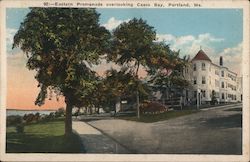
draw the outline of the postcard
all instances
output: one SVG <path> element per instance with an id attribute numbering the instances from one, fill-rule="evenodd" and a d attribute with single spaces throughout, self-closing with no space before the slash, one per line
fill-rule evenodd
<path id="1" fill-rule="evenodd" d="M 250 55 L 249 44 L 249 1 L 167 1 L 148 0 L 150 1 L 88 0 L 57 1 L 53 0 L 32 1 L 24 0 L 2 0 L 1 5 L 1 93 L 1 111 L 0 161 L 7 161 L 177 161 L 204 161 L 208 162 L 221 161 L 234 161 L 245 162 L 249 161 L 249 59 Z"/>

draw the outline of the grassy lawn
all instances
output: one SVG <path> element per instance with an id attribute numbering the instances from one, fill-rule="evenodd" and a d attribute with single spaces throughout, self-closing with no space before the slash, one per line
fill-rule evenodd
<path id="1" fill-rule="evenodd" d="M 129 120 L 133 121 L 149 123 L 165 120 L 168 120 L 169 119 L 178 117 L 195 113 L 200 112 L 197 110 L 182 110 L 180 111 L 170 111 L 159 114 L 141 114 L 140 119 L 137 118 L 137 116 L 127 116 L 117 117 L 117 118 L 125 120 Z"/>
<path id="2" fill-rule="evenodd" d="M 47 153 L 79 153 L 80 151 L 81 145 L 79 137 L 77 135 L 73 135 L 71 139 L 65 139 L 64 134 L 64 121 L 62 120 L 56 120 L 58 121 L 54 121 L 42 122 L 33 124 L 25 125 L 24 129 L 24 133 L 16 133 L 15 127 L 7 127 L 6 142 L 7 140 L 6 148 L 6 152 L 11 153 Z"/>

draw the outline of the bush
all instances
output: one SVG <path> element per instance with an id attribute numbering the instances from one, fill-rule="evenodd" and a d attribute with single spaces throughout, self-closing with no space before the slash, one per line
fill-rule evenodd
<path id="1" fill-rule="evenodd" d="M 154 113 L 152 114 L 157 113 L 162 113 L 168 110 L 168 107 L 162 104 L 157 102 L 145 101 L 140 107 L 140 111 L 143 113 Z"/>
<path id="2" fill-rule="evenodd" d="M 40 113 L 33 114 L 31 113 L 29 114 L 25 114 L 23 117 L 23 121 L 24 119 L 25 123 L 33 123 L 39 121 L 41 117 L 40 114 Z"/>
<path id="3" fill-rule="evenodd" d="M 22 124 L 18 124 L 16 127 L 16 132 L 19 133 L 23 133 L 24 131 L 24 125 Z"/>
<path id="4" fill-rule="evenodd" d="M 65 112 L 66 113 L 64 109 L 65 108 L 60 108 L 55 112 L 55 116 L 56 118 L 60 117 L 65 116 Z"/>
<path id="5" fill-rule="evenodd" d="M 41 119 L 43 121 L 50 121 L 54 119 L 55 119 L 55 113 L 51 112 L 51 113 L 47 115 L 47 114 L 42 116 Z"/>
<path id="6" fill-rule="evenodd" d="M 31 113 L 30 114 L 26 114 L 23 116 L 23 120 L 27 123 L 30 123 L 34 121 L 35 117 L 35 115 Z"/>
<path id="7" fill-rule="evenodd" d="M 23 120 L 21 116 L 17 115 L 10 115 L 12 116 L 7 116 L 7 126 L 14 126 L 18 124 L 22 123 Z"/>

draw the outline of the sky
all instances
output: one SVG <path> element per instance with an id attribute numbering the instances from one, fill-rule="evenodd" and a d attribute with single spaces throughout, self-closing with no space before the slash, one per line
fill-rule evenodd
<path id="1" fill-rule="evenodd" d="M 100 13 L 100 24 L 111 31 L 123 22 L 127 22 L 135 17 L 145 19 L 150 26 L 153 26 L 156 31 L 158 41 L 163 41 L 167 44 L 169 44 L 171 49 L 176 50 L 180 50 L 181 57 L 188 54 L 191 58 L 198 52 L 200 48 L 209 56 L 213 63 L 218 64 L 220 56 L 223 56 L 225 66 L 226 66 L 231 70 L 241 75 L 241 59 L 242 51 L 243 29 L 243 11 L 240 9 L 152 9 L 120 9 L 103 8 L 96 11 Z M 6 27 L 7 31 L 6 35 L 7 51 L 7 82 L 8 86 L 7 91 L 7 108 L 22 109 L 55 109 L 64 106 L 64 101 L 62 97 L 58 103 L 54 97 L 52 100 L 47 100 L 41 108 L 33 104 L 39 91 L 36 80 L 34 78 L 35 72 L 27 70 L 25 66 L 26 61 L 26 57 L 20 49 L 11 49 L 13 41 L 13 37 L 29 10 L 26 8 L 12 8 L 6 10 Z M 95 67 L 95 70 L 101 74 L 106 70 L 113 66 L 112 64 L 105 64 L 105 63 Z"/>

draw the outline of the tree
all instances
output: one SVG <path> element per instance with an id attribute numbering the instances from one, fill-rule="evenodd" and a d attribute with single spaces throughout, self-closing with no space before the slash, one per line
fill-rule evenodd
<path id="1" fill-rule="evenodd" d="M 112 99 L 112 97 L 108 95 L 108 90 L 110 89 L 107 89 L 105 81 L 105 78 L 98 76 L 97 78 L 96 76 L 96 81 L 97 81 L 95 85 L 95 89 L 88 100 L 88 101 L 92 103 L 91 105 L 92 109 L 94 106 L 95 110 L 95 113 L 99 114 L 100 108 L 102 108 L 110 106 L 108 103 L 110 99 L 111 101 Z"/>
<path id="2" fill-rule="evenodd" d="M 105 54 L 109 44 L 110 34 L 105 28 L 100 26 L 99 21 L 99 14 L 93 9 L 59 8 L 31 8 L 30 12 L 26 16 L 14 38 L 13 48 L 18 46 L 26 53 L 28 60 L 26 65 L 29 70 L 34 70 L 37 72 L 35 77 L 39 83 L 40 91 L 35 102 L 35 104 L 40 106 L 44 104 L 45 100 L 48 96 L 48 92 L 54 92 L 57 96 L 61 95 L 64 96 L 66 105 L 65 134 L 68 137 L 72 132 L 72 108 L 81 106 L 83 99 L 91 93 L 94 89 L 96 74 L 90 69 L 91 65 L 99 63 L 99 56 Z"/>
<path id="3" fill-rule="evenodd" d="M 179 56 L 179 51 L 174 51 L 169 48 L 169 45 L 167 45 L 163 42 L 158 42 L 160 43 L 155 43 L 154 47 L 155 49 L 155 53 L 148 61 L 149 70 L 147 71 L 150 76 L 150 82 L 152 83 L 160 89 L 163 95 L 163 100 L 165 97 L 165 91 L 169 88 L 174 86 L 175 87 L 179 87 L 184 88 L 189 86 L 189 83 L 185 78 L 183 74 L 185 67 L 186 69 L 189 65 L 189 58 L 185 56 L 182 60 Z"/>
<path id="4" fill-rule="evenodd" d="M 127 67 L 123 67 L 119 70 L 113 69 L 112 68 L 106 71 L 105 76 L 102 83 L 104 88 L 102 91 L 103 99 L 103 106 L 108 106 L 113 109 L 111 110 L 116 110 L 115 107 L 116 103 L 120 102 L 121 98 L 130 98 L 136 96 L 136 92 L 137 88 L 141 95 L 140 97 L 143 98 L 148 96 L 149 90 L 145 84 L 141 82 L 137 83 L 138 80 L 132 74 Z"/>
<path id="5" fill-rule="evenodd" d="M 148 60 L 151 56 L 153 42 L 156 40 L 156 33 L 153 27 L 149 26 L 145 20 L 135 18 L 127 22 L 125 22 L 119 25 L 113 32 L 112 51 L 112 55 L 109 56 L 109 58 L 119 65 L 128 67 L 133 76 L 137 81 L 137 86 L 136 84 L 137 90 L 136 89 L 137 96 L 137 100 L 136 98 L 137 104 L 137 115 L 139 119 L 140 114 L 139 107 L 140 102 L 139 99 L 139 94 L 138 89 L 140 80 L 139 79 L 138 74 L 140 66 L 142 66 L 146 67 L 147 65 L 146 60 Z"/>
<path id="6" fill-rule="evenodd" d="M 104 82 L 105 88 L 104 92 L 108 98 L 105 100 L 109 103 L 105 103 L 108 104 L 116 113 L 116 103 L 120 102 L 121 97 L 130 95 L 131 91 L 135 90 L 135 80 L 132 74 L 128 70 L 128 68 L 124 68 L 124 67 L 119 70 L 119 71 L 115 69 L 110 69 L 106 71 Z"/>

